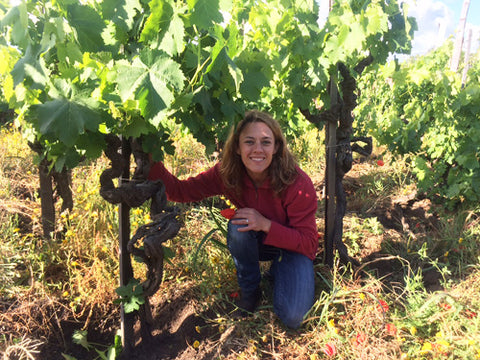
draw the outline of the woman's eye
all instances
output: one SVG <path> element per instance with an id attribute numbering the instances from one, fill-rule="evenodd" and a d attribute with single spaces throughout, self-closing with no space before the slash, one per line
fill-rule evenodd
<path id="1" fill-rule="evenodd" d="M 262 145 L 266 146 L 270 146 L 271 144 L 271 142 L 269 141 L 264 141 L 263 140 Z"/>

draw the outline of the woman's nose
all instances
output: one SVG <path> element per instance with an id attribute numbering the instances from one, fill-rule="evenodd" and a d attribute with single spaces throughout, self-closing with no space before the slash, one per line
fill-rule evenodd
<path id="1" fill-rule="evenodd" d="M 254 147 L 254 151 L 261 151 L 263 150 L 260 142 L 256 143 L 255 143 Z"/>

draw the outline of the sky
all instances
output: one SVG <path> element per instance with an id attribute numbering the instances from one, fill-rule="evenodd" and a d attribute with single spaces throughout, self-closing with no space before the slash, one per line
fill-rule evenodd
<path id="1" fill-rule="evenodd" d="M 409 6 L 408 15 L 415 17 L 417 21 L 418 29 L 414 34 L 414 38 L 412 44 L 412 55 L 422 55 L 440 45 L 451 36 L 454 39 L 459 23 L 464 0 L 404 0 Z M 471 28 L 472 31 L 472 38 L 470 51 L 475 52 L 479 48 L 480 38 L 480 0 L 470 0 L 469 10 L 468 10 L 464 44 L 465 50 L 467 34 Z M 317 0 L 320 6 L 320 19 L 328 8 L 328 0 Z"/>

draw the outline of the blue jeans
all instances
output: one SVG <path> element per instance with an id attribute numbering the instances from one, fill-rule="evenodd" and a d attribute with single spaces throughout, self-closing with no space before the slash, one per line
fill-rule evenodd
<path id="1" fill-rule="evenodd" d="M 304 316 L 313 305 L 315 288 L 313 262 L 305 255 L 270 246 L 264 245 L 263 240 L 266 235 L 262 232 L 251 231 L 239 233 L 238 228 L 246 225 L 234 225 L 229 222 L 228 227 L 227 244 L 236 266 L 238 283 L 242 293 L 248 295 L 253 293 L 260 286 L 261 276 L 259 261 L 273 261 L 270 270 L 273 280 L 273 307 L 276 314 L 287 327 L 295 329 L 301 325 Z"/>

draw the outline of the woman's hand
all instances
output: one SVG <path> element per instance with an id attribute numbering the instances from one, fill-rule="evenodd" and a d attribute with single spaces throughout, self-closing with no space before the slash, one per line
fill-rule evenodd
<path id="1" fill-rule="evenodd" d="M 244 227 L 238 228 L 238 231 L 243 232 L 252 230 L 257 231 L 262 231 L 268 233 L 270 229 L 271 225 L 271 221 L 262 215 L 256 210 L 251 208 L 242 208 L 237 210 L 234 216 L 231 220 L 232 224 L 239 225 L 247 225 Z"/>

